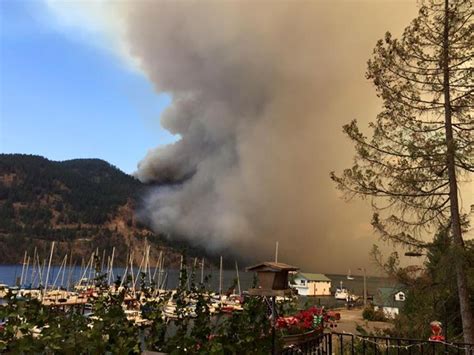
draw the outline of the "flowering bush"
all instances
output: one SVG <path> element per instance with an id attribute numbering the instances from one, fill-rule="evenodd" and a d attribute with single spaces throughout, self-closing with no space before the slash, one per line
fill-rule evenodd
<path id="1" fill-rule="evenodd" d="M 292 316 L 288 316 L 290 317 L 280 317 L 277 319 L 276 326 L 277 329 L 288 329 L 299 326 L 298 325 L 299 321 L 296 317 Z"/>
<path id="2" fill-rule="evenodd" d="M 329 325 L 331 328 L 335 326 L 335 321 L 340 319 L 340 314 L 333 311 L 327 311 L 323 308 L 319 308 L 314 306 L 306 310 L 303 310 L 292 316 L 283 317 L 279 317 L 276 322 L 276 328 L 287 334 L 293 334 L 304 333 L 313 330 L 322 330 L 325 325 Z"/>

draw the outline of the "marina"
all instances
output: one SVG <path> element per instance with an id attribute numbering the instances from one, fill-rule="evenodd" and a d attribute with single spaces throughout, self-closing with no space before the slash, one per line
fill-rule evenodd
<path id="1" fill-rule="evenodd" d="M 80 298 L 79 294 L 87 295 L 91 293 L 89 286 L 93 285 L 95 272 L 76 266 L 51 265 L 48 278 L 43 271 L 41 278 L 38 274 L 38 270 L 33 270 L 30 266 L 27 270 L 20 264 L 14 265 L 0 265 L 0 304 L 8 288 L 18 289 L 22 295 L 29 295 L 33 297 L 38 297 L 42 294 L 39 278 L 53 280 L 49 284 L 46 301 L 51 303 L 51 299 L 58 300 L 69 299 L 62 302 L 63 306 L 73 302 L 86 303 L 86 297 Z M 228 269 L 220 271 L 218 267 L 211 265 L 195 269 L 195 282 L 199 283 L 201 279 L 201 274 L 205 276 L 205 287 L 217 295 L 236 292 L 240 294 L 251 288 L 254 278 L 254 273 L 239 270 L 239 285 L 237 285 L 236 270 Z M 328 295 L 309 296 L 299 293 L 300 304 L 307 304 L 323 305 L 327 307 L 346 307 L 348 293 L 362 297 L 364 288 L 363 276 L 354 274 L 350 280 L 343 274 L 326 274 L 327 278 L 331 280 L 331 287 Z M 148 269 L 149 274 L 153 280 L 160 282 L 162 292 L 172 291 L 178 287 L 180 270 L 175 268 L 160 269 L 154 267 Z M 389 286 L 392 282 L 385 277 L 369 276 L 367 280 L 367 295 L 374 295 L 378 288 Z M 127 273 L 131 278 L 130 267 L 112 267 L 112 276 L 106 276 L 107 282 L 110 286 L 116 281 L 115 277 L 120 277 L 121 283 L 124 279 L 123 275 Z M 139 289 L 139 265 L 132 265 L 134 271 L 133 284 Z M 67 297 L 68 292 L 77 293 L 72 299 Z M 188 276 L 191 272 L 192 264 L 188 268 Z M 241 292 L 237 292 L 240 285 Z M 346 292 L 340 292 L 341 288 Z"/>

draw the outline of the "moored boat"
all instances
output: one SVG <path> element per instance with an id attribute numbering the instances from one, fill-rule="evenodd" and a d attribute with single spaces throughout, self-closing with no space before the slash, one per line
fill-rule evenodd
<path id="1" fill-rule="evenodd" d="M 344 289 L 342 281 L 340 281 L 340 285 L 336 290 L 334 295 L 335 299 L 340 300 L 347 300 L 349 296 L 349 293 L 346 287 Z"/>

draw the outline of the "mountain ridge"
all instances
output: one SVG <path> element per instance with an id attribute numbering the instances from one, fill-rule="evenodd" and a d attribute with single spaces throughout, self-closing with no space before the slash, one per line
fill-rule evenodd
<path id="1" fill-rule="evenodd" d="M 105 160 L 93 158 L 85 158 L 56 161 L 37 155 L 19 154 L 0 154 L 0 264 L 17 263 L 21 261 L 26 250 L 31 256 L 35 248 L 42 256 L 47 255 L 52 241 L 57 245 L 53 262 L 57 262 L 67 253 L 71 253 L 78 264 L 83 259 L 87 260 L 94 250 L 111 252 L 114 246 L 117 264 L 125 264 L 130 252 L 139 264 L 145 243 L 151 244 L 151 258 L 155 260 L 160 252 L 164 252 L 170 265 L 178 265 L 182 249 L 186 249 L 190 255 L 199 255 L 203 251 L 182 241 L 170 241 L 166 236 L 154 232 L 141 221 L 137 219 L 135 212 L 139 206 L 140 200 L 149 187 L 134 177 L 125 173 Z"/>

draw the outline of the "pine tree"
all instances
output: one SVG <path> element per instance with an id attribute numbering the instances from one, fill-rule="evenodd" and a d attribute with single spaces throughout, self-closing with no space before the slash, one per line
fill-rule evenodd
<path id="1" fill-rule="evenodd" d="M 429 0 L 422 5 L 418 15 L 405 30 L 400 39 L 394 39 L 390 33 L 386 33 L 384 40 L 379 40 L 368 63 L 367 78 L 373 81 L 378 95 L 383 101 L 383 110 L 370 125 L 372 136 L 367 138 L 360 129 L 355 120 L 344 126 L 344 131 L 355 144 L 356 154 L 353 168 L 345 170 L 340 177 L 331 172 L 332 179 L 350 195 L 359 195 L 371 198 L 375 211 L 372 223 L 385 239 L 416 248 L 428 246 L 422 235 L 441 226 L 449 226 L 453 243 L 449 251 L 457 256 L 455 268 L 465 342 L 474 343 L 473 315 L 470 308 L 466 277 L 463 266 L 465 262 L 465 250 L 462 233 L 462 219 L 458 198 L 458 183 L 470 179 L 474 171 L 473 122 L 471 115 L 473 104 L 473 36 L 472 5 L 470 0 Z"/>

